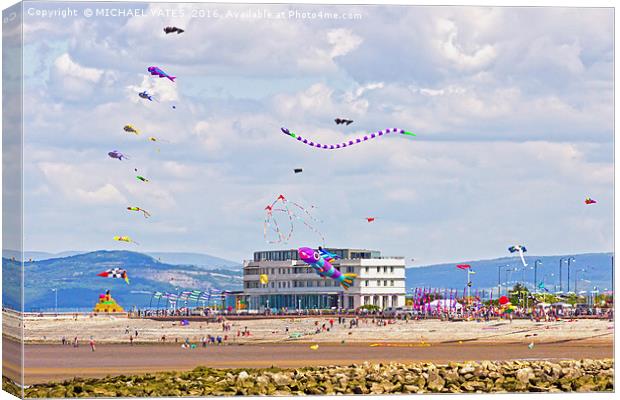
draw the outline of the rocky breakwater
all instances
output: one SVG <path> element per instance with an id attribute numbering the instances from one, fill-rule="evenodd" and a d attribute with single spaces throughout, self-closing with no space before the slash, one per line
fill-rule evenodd
<path id="1" fill-rule="evenodd" d="M 291 369 L 216 369 L 200 367 L 188 372 L 175 372 L 128 376 L 119 376 L 100 379 L 76 379 L 56 384 L 35 385 L 26 389 L 25 397 L 87 397 L 198 396 L 241 395 L 368 394 L 459 393 L 544 392 L 586 392 L 613 391 L 614 360 L 571 360 L 558 362 L 542 361 L 475 362 L 439 364 L 426 363 L 406 364 L 369 364 Z"/>

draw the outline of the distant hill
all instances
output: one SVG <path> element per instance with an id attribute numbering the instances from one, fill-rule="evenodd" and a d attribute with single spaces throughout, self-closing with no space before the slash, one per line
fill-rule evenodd
<path id="1" fill-rule="evenodd" d="M 241 264 L 240 262 L 228 260 L 206 254 L 198 253 L 172 252 L 148 252 L 147 254 L 157 259 L 162 262 L 173 264 L 180 264 L 202 266 L 208 268 L 222 268 L 229 267 L 241 269 Z"/>
<path id="2" fill-rule="evenodd" d="M 67 257 L 48 259 L 24 263 L 24 292 L 25 309 L 28 311 L 54 308 L 54 293 L 51 289 L 58 289 L 58 309 L 91 308 L 97 300 L 99 294 L 110 288 L 115 299 L 125 308 L 148 305 L 150 298 L 149 292 L 160 291 L 177 292 L 183 290 L 205 290 L 209 288 L 215 288 L 223 290 L 239 290 L 242 286 L 241 270 L 228 268 L 208 268 L 192 265 L 178 265 L 161 262 L 150 255 L 128 251 L 105 251 L 101 250 Z M 19 267 L 9 259 L 3 258 L 3 284 L 5 288 L 3 295 L 3 301 L 6 306 L 14 308 L 19 304 Z M 122 279 L 99 278 L 98 273 L 116 267 L 127 269 L 131 285 L 126 284 Z"/>
<path id="3" fill-rule="evenodd" d="M 53 253 L 37 251 L 24 251 L 24 259 L 29 260 L 31 259 L 36 261 L 39 260 L 43 260 L 55 258 L 59 258 L 71 256 L 85 253 L 87 252 L 73 251 L 66 251 L 58 253 Z M 13 250 L 3 250 L 3 258 L 13 258 L 19 259 L 20 252 Z"/>
<path id="4" fill-rule="evenodd" d="M 498 266 L 502 266 L 501 271 L 501 280 L 503 288 L 507 280 L 511 288 L 516 282 L 524 281 L 529 289 L 534 286 L 534 268 L 535 260 L 540 260 L 537 270 L 537 279 L 538 283 L 544 280 L 545 287 L 552 291 L 559 290 L 559 265 L 560 258 L 567 259 L 568 255 L 548 256 L 530 256 L 526 255 L 526 261 L 528 265 L 525 270 L 518 256 L 476 261 L 461 261 L 457 263 L 470 264 L 477 274 L 471 276 L 473 290 L 480 289 L 498 288 Z M 590 253 L 573 255 L 575 262 L 571 261 L 570 281 L 570 290 L 574 291 L 575 278 L 577 278 L 578 290 L 591 290 L 596 286 L 600 290 L 611 289 L 612 275 L 611 259 L 612 253 Z M 462 290 L 466 285 L 467 279 L 466 272 L 456 268 L 456 263 L 406 268 L 406 285 L 408 289 L 419 287 L 448 288 Z M 562 269 L 562 290 L 567 291 L 567 265 L 564 261 Z M 519 270 L 510 272 L 505 271 L 516 268 Z"/>
<path id="5" fill-rule="evenodd" d="M 178 264 L 202 266 L 208 268 L 222 268 L 224 267 L 241 268 L 241 262 L 233 261 L 202 253 L 182 252 L 147 252 L 143 254 L 149 255 L 157 259 L 161 262 L 172 264 Z M 24 260 L 41 261 L 56 258 L 61 258 L 88 253 L 85 251 L 64 251 L 59 253 L 55 253 L 36 251 L 24 251 Z M 13 250 L 3 250 L 3 258 L 14 258 L 19 259 L 20 252 Z"/>

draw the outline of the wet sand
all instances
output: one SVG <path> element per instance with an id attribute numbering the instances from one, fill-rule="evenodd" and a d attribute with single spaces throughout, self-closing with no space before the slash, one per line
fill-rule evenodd
<path id="1" fill-rule="evenodd" d="M 103 377 L 107 375 L 134 374 L 175 370 L 190 370 L 198 366 L 228 368 L 297 367 L 327 365 L 346 365 L 368 361 L 378 363 L 424 361 L 442 363 L 450 361 L 536 359 L 547 359 L 552 360 L 589 358 L 594 359 L 613 358 L 613 343 L 609 340 L 573 341 L 537 344 L 532 349 L 528 348 L 528 341 L 498 344 L 485 342 L 439 343 L 402 342 L 394 343 L 320 343 L 318 350 L 312 350 L 307 343 L 225 345 L 219 346 L 210 345 L 206 348 L 183 349 L 177 344 L 143 344 L 131 346 L 124 344 L 110 344 L 98 345 L 94 353 L 86 344 L 76 349 L 70 346 L 43 344 L 25 345 L 25 384 L 64 380 L 76 377 Z M 4 351 L 19 351 L 19 343 L 3 338 Z M 6 370 L 16 369 L 9 361 Z"/>

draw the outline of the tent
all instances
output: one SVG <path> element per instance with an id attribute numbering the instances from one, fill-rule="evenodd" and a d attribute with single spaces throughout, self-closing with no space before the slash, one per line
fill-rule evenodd
<path id="1" fill-rule="evenodd" d="M 444 310 L 449 309 L 454 310 L 454 309 L 458 310 L 462 309 L 463 306 L 455 300 L 453 298 L 452 300 L 448 299 L 439 299 L 433 301 L 429 303 L 429 305 L 432 310 L 437 309 Z"/>

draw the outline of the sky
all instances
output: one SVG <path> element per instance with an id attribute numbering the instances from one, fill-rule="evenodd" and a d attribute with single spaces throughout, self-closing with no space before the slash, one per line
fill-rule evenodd
<path id="1" fill-rule="evenodd" d="M 114 249 L 200 252 L 234 260 L 251 259 L 253 251 L 321 245 L 318 235 L 298 221 L 291 239 L 287 244 L 268 244 L 263 236 L 265 209 L 280 193 L 311 210 L 326 246 L 376 249 L 386 255 L 403 256 L 413 265 L 508 256 L 509 245 L 524 244 L 533 255 L 613 251 L 613 9 L 366 6 L 127 4 L 26 3 L 24 34 L 24 249 L 46 251 Z M 322 143 L 335 143 L 394 126 L 415 133 L 416 137 L 392 136 L 334 151 L 312 149 L 280 133 L 280 126 Z M 131 9 L 136 16 L 84 16 L 85 9 Z M 147 67 L 154 65 L 177 77 L 175 83 L 148 75 Z M 62 10 L 77 9 L 76 17 L 38 16 L 35 10 Z M 303 19 L 303 12 L 349 15 L 347 20 L 328 18 Z M 113 242 L 114 235 L 129 235 L 140 245 Z M 162 28 L 171 24 L 185 29 L 185 33 L 165 35 Z M 138 205 L 151 213 L 149 220 L 125 208 Z M 113 160 L 106 154 L 114 149 L 128 155 L 130 160 Z M 159 101 L 147 102 L 136 94 L 145 89 Z M 126 123 L 139 128 L 140 136 L 123 132 Z M 335 125 L 338 117 L 355 120 L 350 126 Z M 271 18 L 250 18 L 263 10 L 271 11 Z M 597 205 L 585 206 L 586 195 L 598 200 Z M 147 184 L 136 180 L 137 173 L 151 179 Z M 148 142 L 146 136 L 157 136 L 159 143 Z"/>

